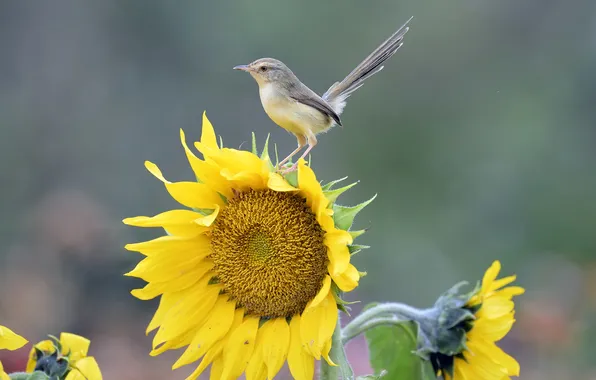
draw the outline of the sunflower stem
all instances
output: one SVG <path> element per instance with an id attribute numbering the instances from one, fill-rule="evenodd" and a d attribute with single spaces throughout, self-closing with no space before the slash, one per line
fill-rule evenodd
<path id="1" fill-rule="evenodd" d="M 49 379 L 49 376 L 43 372 L 39 371 L 32 372 L 34 373 L 18 372 L 12 373 L 8 375 L 10 380 L 45 380 Z"/>
<path id="2" fill-rule="evenodd" d="M 342 334 L 342 342 L 344 345 L 354 338 L 368 330 L 379 326 L 386 325 L 393 325 L 401 323 L 407 320 L 406 319 L 402 319 L 397 316 L 393 315 L 394 316 L 384 316 L 372 319 L 365 321 L 359 325 L 355 324 L 349 324 L 343 329 Z"/>
<path id="3" fill-rule="evenodd" d="M 342 339 L 344 344 L 370 328 L 385 324 L 394 324 L 410 320 L 420 321 L 428 317 L 429 312 L 432 312 L 432 309 L 424 310 L 418 309 L 402 303 L 383 303 L 374 306 L 364 311 L 347 324 L 344 328 Z"/>
<path id="4" fill-rule="evenodd" d="M 340 378 L 344 380 L 354 380 L 354 373 L 348 360 L 342 340 L 342 333 L 340 317 L 338 313 L 338 319 L 336 327 L 332 336 L 332 343 L 330 353 L 330 357 L 333 362 L 337 364 L 337 366 L 330 366 L 324 359 L 321 362 L 320 380 L 335 380 Z"/>
<path id="5" fill-rule="evenodd" d="M 29 376 L 30 374 L 22 372 L 17 372 L 19 373 L 15 373 L 9 374 L 9 378 L 12 380 L 26 380 Z"/>

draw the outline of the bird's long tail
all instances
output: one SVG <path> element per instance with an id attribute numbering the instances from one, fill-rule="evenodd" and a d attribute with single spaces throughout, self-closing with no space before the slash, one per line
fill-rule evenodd
<path id="1" fill-rule="evenodd" d="M 406 25 L 413 19 L 411 17 L 408 21 L 378 47 L 367 57 L 349 74 L 340 82 L 335 83 L 323 94 L 322 98 L 328 102 L 339 115 L 342 112 L 347 98 L 355 91 L 362 86 L 365 80 L 383 69 L 382 63 L 396 53 L 403 43 L 404 36 L 410 28 Z"/>

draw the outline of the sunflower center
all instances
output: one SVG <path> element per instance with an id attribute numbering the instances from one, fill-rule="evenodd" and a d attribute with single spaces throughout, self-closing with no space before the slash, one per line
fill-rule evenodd
<path id="1" fill-rule="evenodd" d="M 260 260 L 264 261 L 271 257 L 273 253 L 269 241 L 269 237 L 260 225 L 257 225 L 254 231 L 248 234 L 248 240 L 247 249 L 250 257 L 254 258 L 256 260 Z"/>
<path id="2" fill-rule="evenodd" d="M 294 194 L 269 190 L 249 190 L 236 195 L 220 213 L 213 225 L 211 245 L 215 272 L 226 293 L 239 302 L 249 314 L 264 317 L 287 317 L 302 312 L 307 304 L 319 291 L 327 271 L 327 249 L 324 243 L 324 233 L 304 198 Z"/>

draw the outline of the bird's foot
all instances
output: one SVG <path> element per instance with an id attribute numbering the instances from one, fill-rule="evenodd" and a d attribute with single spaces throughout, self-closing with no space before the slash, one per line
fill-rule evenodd
<path id="1" fill-rule="evenodd" d="M 278 171 L 283 175 L 290 173 L 297 170 L 298 163 L 297 162 L 292 165 L 293 166 L 283 168 L 279 168 Z"/>

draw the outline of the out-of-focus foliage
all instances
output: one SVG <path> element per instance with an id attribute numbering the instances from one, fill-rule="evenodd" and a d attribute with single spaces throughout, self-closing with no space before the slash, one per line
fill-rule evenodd
<path id="1" fill-rule="evenodd" d="M 121 218 L 141 212 L 157 213 L 174 206 L 164 190 L 143 168 L 143 159 L 155 160 L 175 181 L 191 175 L 179 148 L 178 129 L 183 127 L 191 139 L 198 139 L 201 114 L 205 108 L 229 147 L 250 143 L 252 130 L 263 140 L 268 132 L 282 154 L 294 148 L 295 139 L 269 121 L 261 107 L 254 81 L 230 68 L 266 55 L 283 60 L 310 87 L 320 92 L 345 75 L 378 44 L 412 15 L 411 29 L 402 48 L 375 77 L 349 99 L 341 127 L 321 136 L 312 156 L 321 180 L 347 175 L 362 182 L 344 200 L 349 205 L 378 193 L 378 197 L 363 213 L 357 228 L 372 227 L 362 242 L 373 246 L 354 257 L 356 265 L 369 273 L 353 300 L 401 300 L 419 306 L 429 305 L 444 288 L 461 279 L 475 278 L 493 259 L 500 259 L 508 272 L 516 272 L 528 293 L 519 299 L 518 323 L 503 345 L 522 363 L 522 379 L 552 379 L 593 377 L 595 350 L 587 337 L 595 332 L 596 294 L 596 170 L 596 2 L 588 0 L 561 2 L 539 0 L 453 1 L 448 2 L 311 0 L 299 1 L 91 1 L 61 0 L 48 2 L 0 1 L 0 321 L 33 340 L 63 329 L 87 336 L 94 342 L 95 355 L 107 379 L 169 378 L 171 357 L 150 358 L 143 330 L 155 305 L 143 305 L 127 293 L 138 283 L 122 276 L 138 259 L 122 249 L 123 242 L 150 238 L 154 232 L 139 233 L 120 224 Z M 358 374 L 370 373 L 362 339 L 347 347 Z M 0 357 L 7 370 L 21 367 L 27 352 L 16 351 Z M 188 370 L 177 371 L 174 378 L 184 378 Z"/>

